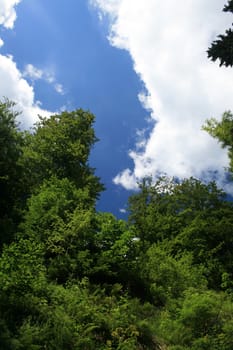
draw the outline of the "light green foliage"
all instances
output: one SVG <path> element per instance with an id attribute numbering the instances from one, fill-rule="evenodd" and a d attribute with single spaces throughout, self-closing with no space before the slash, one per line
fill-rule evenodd
<path id="1" fill-rule="evenodd" d="M 42 254 L 44 246 L 34 241 L 20 239 L 18 242 L 15 242 L 8 246 L 3 249 L 2 255 L 0 261 L 0 280 L 1 290 L 5 292 L 11 290 L 15 287 L 18 293 L 25 293 L 25 286 L 28 290 L 36 288 L 44 281 L 44 275 L 45 269 L 43 265 L 43 258 Z"/>
<path id="2" fill-rule="evenodd" d="M 218 121 L 214 118 L 208 119 L 203 127 L 204 130 L 206 131 L 220 142 L 223 148 L 227 148 L 228 150 L 228 154 L 230 163 L 229 168 L 230 171 L 233 172 L 233 115 L 229 110 L 222 115 L 222 117 L 221 121 Z"/>
<path id="3" fill-rule="evenodd" d="M 114 281 L 130 285 L 129 276 L 133 274 L 135 267 L 133 260 L 136 254 L 137 246 L 137 241 L 134 241 L 134 231 L 123 221 L 116 220 L 112 214 L 97 214 L 95 213 L 89 200 L 89 194 L 87 190 L 78 188 L 68 179 L 58 179 L 54 177 L 49 180 L 44 182 L 40 187 L 37 194 L 32 195 L 28 202 L 28 210 L 25 216 L 25 221 L 21 226 L 21 232 L 20 236 L 29 237 L 34 237 L 34 240 L 44 244 L 44 257 L 48 272 L 49 278 L 64 283 L 68 278 L 88 276 L 97 283 L 103 282 L 110 283 Z"/>
<path id="4" fill-rule="evenodd" d="M 229 332 L 232 328 L 233 317 L 232 316 L 233 307 L 232 300 L 228 299 L 224 294 L 210 291 L 202 291 L 191 289 L 186 292 L 184 300 L 180 308 L 177 308 L 176 313 L 170 313 L 166 311 L 161 314 L 160 332 L 167 340 L 170 345 L 167 349 L 184 349 L 199 350 L 203 349 L 210 350 L 214 349 L 219 350 L 230 350 L 233 344 L 233 340 L 232 336 Z"/>
<path id="5" fill-rule="evenodd" d="M 89 201 L 89 194 L 87 189 L 78 189 L 71 181 L 66 178 L 60 179 L 53 177 L 45 182 L 37 189 L 37 193 L 31 196 L 28 202 L 28 210 L 25 216 L 25 222 L 22 226 L 25 231 L 29 231 L 30 235 L 34 233 L 38 240 L 45 240 L 54 231 L 59 230 L 59 226 L 62 228 L 70 222 L 71 216 L 76 209 L 90 209 L 91 205 Z"/>
<path id="6" fill-rule="evenodd" d="M 21 235 L 28 237 L 33 237 L 36 242 L 44 244 L 44 257 L 50 278 L 54 279 L 61 282 L 65 282 L 70 277 L 75 274 L 83 273 L 83 264 L 87 267 L 87 255 L 82 256 L 89 248 L 92 237 L 93 230 L 91 223 L 95 215 L 89 192 L 87 188 L 81 189 L 76 187 L 75 184 L 66 178 L 60 179 L 53 177 L 41 185 L 37 191 L 37 194 L 32 195 L 28 202 L 28 210 L 25 216 L 25 220 L 21 227 Z M 81 260 L 77 257 L 81 257 Z"/>
<path id="7" fill-rule="evenodd" d="M 192 263 L 192 256 L 189 252 L 178 257 L 173 257 L 169 251 L 168 245 L 164 241 L 164 244 L 154 244 L 148 249 L 142 270 L 142 273 L 146 279 L 150 284 L 150 291 L 155 304 L 162 305 L 178 303 L 187 289 L 191 287 L 201 288 L 206 289 L 207 283 L 203 275 L 203 271 L 202 267 L 195 267 Z"/>
<path id="8" fill-rule="evenodd" d="M 90 113 L 80 109 L 72 112 L 64 112 L 59 115 L 54 115 L 47 119 L 42 117 L 34 128 L 34 132 L 27 137 L 27 143 L 23 150 L 23 155 L 21 158 L 21 163 L 27 170 L 27 174 L 31 181 L 31 186 L 39 186 L 44 180 L 54 176 L 61 178 L 67 178 L 73 182 L 79 188 L 87 188 L 93 201 L 98 197 L 99 193 L 103 188 L 99 181 L 99 178 L 94 175 L 94 170 L 89 166 L 88 161 L 89 155 L 92 147 L 97 140 L 92 126 L 94 122 L 94 116 Z"/>

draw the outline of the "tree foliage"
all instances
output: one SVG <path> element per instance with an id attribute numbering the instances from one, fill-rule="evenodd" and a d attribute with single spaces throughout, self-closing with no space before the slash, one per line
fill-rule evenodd
<path id="1" fill-rule="evenodd" d="M 14 110 L 14 104 L 6 99 L 0 103 L 0 233 L 0 245 L 11 240 L 16 224 L 20 219 L 20 214 L 25 190 L 22 185 L 22 175 L 23 169 L 18 163 L 21 153 L 23 141 L 23 133 L 18 130 L 18 125 L 16 119 L 18 114 Z"/>
<path id="2" fill-rule="evenodd" d="M 220 66 L 225 65 L 226 67 L 229 66 L 233 67 L 233 32 L 232 28 L 230 28 L 226 30 L 225 34 L 221 34 L 219 35 L 217 40 L 213 41 L 210 47 L 207 52 L 209 57 L 212 61 L 216 61 L 218 58 L 220 61 Z M 223 11 L 228 12 L 233 12 L 233 1 L 229 0 L 227 4 L 224 6 Z"/>
<path id="3" fill-rule="evenodd" d="M 35 124 L 33 133 L 27 135 L 23 149 L 23 154 L 20 161 L 25 170 L 27 168 L 27 175 L 31 182 L 31 187 L 36 187 L 54 175 L 59 179 L 66 178 L 74 182 L 78 188 L 87 188 L 94 203 L 99 194 L 103 189 L 103 185 L 100 183 L 99 178 L 94 175 L 94 169 L 91 168 L 88 163 L 89 154 L 94 144 L 97 140 L 93 129 L 94 117 L 91 113 L 80 109 L 72 112 L 63 112 L 59 115 L 53 115 L 49 118 L 44 118 L 40 117 L 39 122 Z"/>
<path id="4" fill-rule="evenodd" d="M 233 249 L 233 228 L 232 203 L 226 200 L 226 194 L 213 183 L 205 184 L 194 178 L 179 181 L 164 177 L 154 183 L 151 178 L 144 179 L 138 192 L 132 195 L 129 201 L 129 221 L 119 220 L 110 213 L 96 212 L 96 200 L 103 187 L 88 162 L 90 151 L 96 140 L 93 127 L 94 117 L 91 113 L 82 111 L 66 112 L 47 119 L 40 118 L 31 133 L 20 131 L 12 103 L 5 101 L 0 104 L 0 141 L 1 145 L 0 164 L 1 207 L 0 306 L 0 348 L 8 350 L 77 349 L 130 350 L 134 349 L 163 350 L 206 349 L 231 350 L 233 345 L 232 335 L 233 327 L 232 313 L 233 279 L 232 273 Z M 226 114 L 223 126 L 214 121 L 208 122 L 208 128 L 229 150 L 232 143 L 229 128 L 231 124 L 231 114 Z"/>
<path id="5" fill-rule="evenodd" d="M 233 171 L 233 115 L 230 111 L 226 111 L 228 112 L 223 113 L 222 118 L 220 121 L 214 118 L 208 119 L 203 127 L 203 129 L 209 133 L 210 135 L 218 140 L 223 148 L 227 148 L 228 152 L 229 160 L 229 169 L 232 173 Z"/>

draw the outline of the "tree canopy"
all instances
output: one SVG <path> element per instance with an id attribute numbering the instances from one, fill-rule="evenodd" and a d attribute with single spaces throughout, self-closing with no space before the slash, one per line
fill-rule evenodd
<path id="1" fill-rule="evenodd" d="M 103 187 L 93 168 L 89 164 L 90 151 L 97 139 L 93 128 L 94 116 L 89 112 L 78 110 L 40 119 L 30 133 L 21 131 L 17 122 L 13 104 L 6 100 L 0 103 L 0 205 L 0 233 L 1 237 L 0 276 L 0 348 L 6 350 L 50 350 L 77 349 L 130 350 L 134 349 L 175 350 L 231 350 L 233 346 L 233 277 L 232 272 L 233 250 L 233 229 L 232 202 L 228 201 L 225 193 L 213 182 L 206 184 L 194 178 L 180 180 L 164 177 L 155 182 L 150 178 L 143 179 L 138 192 L 130 196 L 128 208 L 129 220 L 120 220 L 110 213 L 104 213 L 96 211 L 96 202 Z M 227 148 L 232 159 L 232 116 L 230 112 L 225 114 L 221 123 L 214 120 L 208 121 L 205 128 Z"/>

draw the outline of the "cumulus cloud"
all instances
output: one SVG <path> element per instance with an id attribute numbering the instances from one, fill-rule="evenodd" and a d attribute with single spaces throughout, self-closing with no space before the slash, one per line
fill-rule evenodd
<path id="1" fill-rule="evenodd" d="M 0 97 L 6 97 L 13 101 L 17 103 L 17 110 L 22 112 L 21 118 L 24 127 L 28 127 L 32 125 L 37 119 L 39 115 L 44 116 L 48 116 L 52 114 L 49 111 L 42 109 L 39 102 L 35 100 L 35 94 L 32 86 L 24 79 L 15 62 L 14 61 L 12 56 L 8 56 L 0 55 Z"/>
<path id="2" fill-rule="evenodd" d="M 21 0 L 0 0 L 0 25 L 2 25 L 6 28 L 12 29 L 14 25 L 14 23 L 16 19 L 16 15 L 15 6 L 20 3 Z"/>
<path id="3" fill-rule="evenodd" d="M 4 45 L 4 41 L 0 38 L 0 48 Z"/>
<path id="4" fill-rule="evenodd" d="M 147 175 L 157 176 L 165 173 L 170 176 L 185 177 L 193 176 L 209 180 L 217 170 L 219 183 L 224 181 L 224 168 L 228 163 L 226 150 L 222 150 L 218 143 L 207 134 L 201 128 L 206 118 L 213 116 L 219 119 L 225 110 L 233 109 L 233 69 L 220 67 L 215 63 L 208 61 L 206 51 L 213 39 L 231 25 L 232 19 L 232 14 L 220 13 L 226 0 L 181 0 L 177 3 L 173 0 L 147 0 L 147 2 L 126 0 L 112 0 L 110 5 L 109 0 L 91 0 L 103 15 L 109 15 L 109 40 L 111 45 L 128 51 L 134 61 L 134 68 L 145 86 L 147 93 L 139 93 L 139 99 L 150 115 L 154 125 L 148 138 L 141 138 L 135 145 L 135 149 L 129 151 L 129 155 L 134 161 L 134 169 L 124 169 L 115 177 L 114 182 L 123 186 L 128 189 L 135 188 L 138 180 Z"/>

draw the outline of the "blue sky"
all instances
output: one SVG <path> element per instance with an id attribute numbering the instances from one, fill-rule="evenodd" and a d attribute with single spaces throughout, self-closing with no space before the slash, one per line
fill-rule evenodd
<path id="1" fill-rule="evenodd" d="M 80 107 L 91 111 L 96 117 L 95 130 L 99 140 L 92 152 L 90 160 L 91 165 L 96 168 L 96 172 L 101 178 L 106 187 L 106 191 L 102 194 L 99 209 L 107 211 L 113 211 L 117 216 L 121 215 L 119 210 L 125 208 L 128 192 L 123 187 L 115 185 L 112 180 L 116 175 L 121 167 L 127 167 L 131 165 L 132 161 L 127 154 L 129 148 L 133 147 L 137 128 L 145 128 L 145 118 L 148 113 L 142 108 L 137 96 L 144 86 L 133 69 L 131 57 L 127 51 L 112 47 L 107 40 L 107 24 L 99 22 L 96 11 L 88 5 L 86 0 L 70 1 L 68 6 L 66 1 L 60 1 L 59 6 L 54 2 L 32 0 L 21 2 L 16 9 L 17 15 L 13 30 L 2 29 L 1 36 L 4 41 L 1 51 L 2 55 L 12 55 L 15 62 L 29 84 L 33 86 L 36 100 L 40 101 L 41 110 L 55 111 L 61 108 L 72 110 Z M 23 73 L 29 64 L 33 66 L 43 78 L 37 79 L 33 74 Z M 54 87 L 56 83 L 62 85 L 62 93 L 58 93 Z M 49 78 L 56 81 L 49 84 Z M 30 125 L 30 119 L 25 123 Z"/>
<path id="2" fill-rule="evenodd" d="M 223 32 L 231 25 L 232 19 L 230 15 L 220 13 L 225 1 L 216 0 L 181 0 L 178 5 L 172 0 L 147 0 L 147 2 L 126 0 L 72 0 L 68 1 L 26 0 L 0 0 L 0 94 L 18 102 L 19 108 L 23 111 L 21 121 L 23 126 L 27 127 L 35 122 L 38 114 L 49 115 L 54 112 L 65 109 L 72 110 L 78 108 L 88 109 L 96 115 L 95 131 L 100 140 L 91 154 L 90 162 L 96 169 L 107 189 L 100 199 L 99 209 L 112 212 L 118 216 L 125 215 L 119 211 L 125 209 L 128 195 L 136 188 L 136 183 L 147 175 L 157 176 L 165 174 L 182 178 L 192 176 L 208 181 L 215 177 L 220 186 L 232 193 L 231 185 L 227 182 L 224 168 L 227 164 L 227 153 L 201 129 L 205 119 L 213 116 L 219 119 L 224 111 L 233 108 L 233 69 L 219 68 L 217 64 L 207 61 L 206 51 L 210 43 L 219 32 Z"/>

